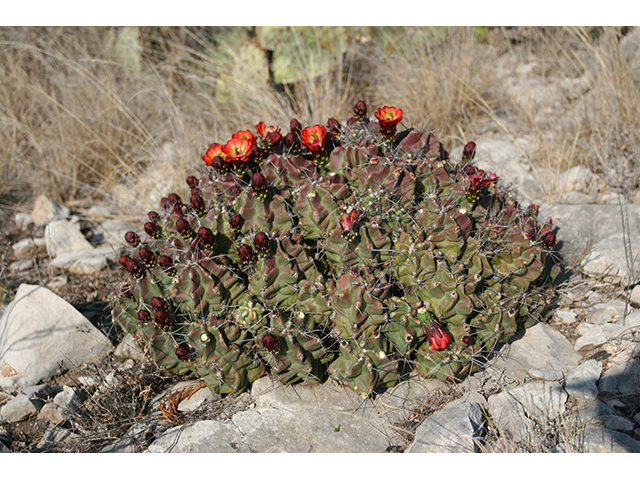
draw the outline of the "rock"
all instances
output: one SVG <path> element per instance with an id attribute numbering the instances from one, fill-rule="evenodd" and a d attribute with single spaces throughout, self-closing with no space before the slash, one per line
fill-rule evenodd
<path id="1" fill-rule="evenodd" d="M 599 400 L 594 400 L 596 401 L 589 402 L 565 414 L 565 420 L 576 422 L 583 424 L 598 418 L 615 413 L 615 411 L 603 402 Z"/>
<path id="2" fill-rule="evenodd" d="M 567 373 L 565 385 L 565 391 L 572 397 L 581 400 L 595 400 L 599 392 L 596 382 L 599 380 L 602 370 L 602 366 L 594 359 L 590 359 L 571 370 Z"/>
<path id="3" fill-rule="evenodd" d="M 563 172 L 558 176 L 557 187 L 560 192 L 578 192 L 587 193 L 595 177 L 593 173 L 586 167 L 582 166 L 577 166 Z"/>
<path id="4" fill-rule="evenodd" d="M 480 394 L 473 392 L 449 404 L 441 410 L 426 418 L 417 429 L 415 433 L 415 438 L 411 445 L 406 449 L 406 453 L 469 453 L 478 452 L 480 439 L 485 429 L 485 420 L 483 412 L 487 410 L 487 402 Z"/>
<path id="5" fill-rule="evenodd" d="M 14 216 L 14 222 L 19 230 L 25 230 L 34 224 L 33 216 L 29 213 L 16 213 Z"/>
<path id="6" fill-rule="evenodd" d="M 64 422 L 69 416 L 69 412 L 61 406 L 52 402 L 44 405 L 40 411 L 37 416 L 38 420 L 52 424 L 58 424 Z"/>
<path id="7" fill-rule="evenodd" d="M 15 256 L 19 258 L 26 255 L 37 248 L 45 246 L 46 244 L 45 240 L 38 238 L 34 239 L 26 238 L 21 240 L 12 246 L 13 251 Z"/>
<path id="8" fill-rule="evenodd" d="M 637 286 L 634 286 L 630 294 L 630 301 L 636 304 L 640 304 L 640 285 L 635 285 Z"/>
<path id="9" fill-rule="evenodd" d="M 628 435 L 606 428 L 594 426 L 587 426 L 584 430 L 573 438 L 571 443 L 578 452 L 585 453 L 640 453 L 640 441 L 634 439 Z"/>
<path id="10" fill-rule="evenodd" d="M 148 447 L 155 437 L 155 431 L 159 424 L 151 419 L 147 419 L 139 421 L 131 427 L 124 436 L 103 448 L 99 453 L 137 453 Z"/>
<path id="11" fill-rule="evenodd" d="M 635 426 L 634 422 L 627 419 L 618 415 L 601 415 L 598 419 L 602 424 L 605 428 L 618 431 L 626 431 L 630 432 L 634 430 Z"/>
<path id="12" fill-rule="evenodd" d="M 590 307 L 585 319 L 588 322 L 592 324 L 604 324 L 616 321 L 623 317 L 625 310 L 625 303 L 622 301 L 613 299 L 606 303 L 602 303 L 596 304 Z"/>
<path id="13" fill-rule="evenodd" d="M 543 423 L 559 418 L 565 410 L 565 404 L 568 396 L 559 383 L 555 382 L 537 381 L 528 383 L 512 389 L 508 393 L 518 401 L 523 407 L 528 417 Z"/>
<path id="14" fill-rule="evenodd" d="M 542 380 L 551 381 L 560 381 L 564 380 L 564 376 L 563 372 L 558 370 L 548 369 L 532 368 L 529 373 L 533 378 L 537 378 Z"/>
<path id="15" fill-rule="evenodd" d="M 579 325 L 577 331 L 581 335 L 576 341 L 574 347 L 577 352 L 587 352 L 596 348 L 606 343 L 607 339 L 601 326 L 584 323 Z"/>
<path id="16" fill-rule="evenodd" d="M 36 199 L 31 215 L 35 225 L 40 226 L 44 225 L 54 220 L 67 218 L 70 214 L 70 210 L 66 207 L 50 199 L 43 195 L 39 195 Z"/>
<path id="17" fill-rule="evenodd" d="M 503 392 L 489 397 L 488 402 L 488 411 L 492 420 L 498 428 L 502 437 L 514 442 L 518 442 L 526 440 L 532 441 L 534 436 L 539 436 L 535 430 L 535 424 L 527 415 L 523 406 L 515 397 L 506 392 Z"/>
<path id="18" fill-rule="evenodd" d="M 107 266 L 107 260 L 110 259 L 115 262 L 119 256 L 119 252 L 110 246 L 105 246 L 90 250 L 68 253 L 59 255 L 51 261 L 50 266 L 58 268 L 63 268 L 73 273 L 82 274 L 90 274 L 98 272 Z"/>
<path id="19" fill-rule="evenodd" d="M 96 243 L 103 245 L 110 246 L 119 252 L 126 248 L 130 248 L 124 238 L 125 233 L 129 231 L 135 230 L 135 226 L 130 222 L 125 220 L 109 219 L 103 222 L 95 229 L 97 233 L 90 243 Z"/>
<path id="20" fill-rule="evenodd" d="M 622 234 L 613 235 L 596 243 L 592 250 L 583 262 L 583 270 L 587 273 L 595 276 L 604 275 L 609 279 L 617 283 L 628 284 L 637 283 L 640 279 L 640 261 L 636 255 L 640 250 L 640 241 L 634 236 L 628 239 Z M 625 245 L 632 253 L 635 252 L 635 256 L 629 260 L 633 265 L 633 273 L 629 270 L 627 256 L 625 253 Z"/>
<path id="21" fill-rule="evenodd" d="M 575 323 L 577 319 L 577 315 L 573 310 L 565 309 L 558 309 L 553 312 L 553 316 L 559 321 L 564 324 L 570 324 Z"/>
<path id="22" fill-rule="evenodd" d="M 69 280 L 67 276 L 63 275 L 60 275 L 53 277 L 45 286 L 51 290 L 56 290 L 67 284 Z"/>
<path id="23" fill-rule="evenodd" d="M 84 397 L 78 389 L 73 387 L 69 387 L 64 389 L 64 390 L 56 395 L 53 400 L 54 404 L 58 405 L 64 409 L 70 411 L 76 411 L 82 403 L 84 401 Z"/>
<path id="24" fill-rule="evenodd" d="M 45 238 L 47 253 L 53 258 L 63 255 L 93 250 L 92 246 L 81 233 L 79 225 L 64 219 L 50 222 L 45 229 Z"/>
<path id="25" fill-rule="evenodd" d="M 559 201 L 564 204 L 574 205 L 593 204 L 599 203 L 598 202 L 597 198 L 591 195 L 579 192 L 574 191 L 570 191 L 560 195 Z"/>
<path id="26" fill-rule="evenodd" d="M 39 443 L 38 443 L 37 447 L 40 451 L 55 452 L 64 452 L 64 445 L 79 440 L 80 436 L 67 429 L 66 429 L 54 424 L 48 427 Z"/>
<path id="27" fill-rule="evenodd" d="M 189 425 L 173 427 L 162 434 L 145 450 L 150 453 L 247 453 L 251 452 L 239 428 L 231 423 L 214 420 L 202 420 Z"/>
<path id="28" fill-rule="evenodd" d="M 57 373 L 62 365 L 68 368 L 76 367 L 83 363 L 96 361 L 103 355 L 114 349 L 109 340 L 80 313 L 69 304 L 46 288 L 34 285 L 22 284 L 19 288 L 13 301 L 6 309 L 0 318 L 0 331 L 3 335 L 0 339 L 0 386 L 8 391 L 13 391 L 34 384 Z"/>
<path id="29" fill-rule="evenodd" d="M 21 421 L 33 414 L 37 413 L 43 404 L 42 400 L 36 399 L 32 399 L 30 395 L 19 394 L 3 406 L 0 410 L 0 421 L 4 422 L 13 423 Z"/>
<path id="30" fill-rule="evenodd" d="M 28 259 L 24 260 L 13 262 L 9 265 L 9 271 L 12 273 L 16 273 L 25 271 L 30 269 L 35 266 L 35 259 Z"/>

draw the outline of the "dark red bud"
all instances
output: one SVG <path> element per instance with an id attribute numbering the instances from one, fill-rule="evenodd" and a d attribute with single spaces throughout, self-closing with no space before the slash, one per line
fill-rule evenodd
<path id="1" fill-rule="evenodd" d="M 183 218 L 179 218 L 176 222 L 176 230 L 183 236 L 191 236 L 192 232 L 191 227 L 188 221 Z"/>
<path id="2" fill-rule="evenodd" d="M 234 229 L 239 230 L 243 227 L 244 223 L 244 219 L 243 218 L 240 214 L 236 214 L 229 218 L 229 222 L 230 226 Z"/>
<path id="3" fill-rule="evenodd" d="M 243 262 L 250 262 L 254 257 L 254 253 L 253 249 L 250 245 L 242 244 L 238 249 L 238 254 L 240 258 Z"/>
<path id="4" fill-rule="evenodd" d="M 160 215 L 156 212 L 155 211 L 152 211 L 148 212 L 148 218 L 153 222 L 157 222 L 161 220 L 161 219 Z"/>
<path id="5" fill-rule="evenodd" d="M 131 246 L 135 248 L 136 247 L 140 244 L 140 238 L 137 233 L 130 231 L 129 231 L 125 233 L 125 239 L 127 243 Z"/>
<path id="6" fill-rule="evenodd" d="M 212 231 L 208 228 L 203 226 L 198 231 L 198 237 L 200 244 L 204 247 L 214 247 L 216 242 L 216 238 Z"/>
<path id="7" fill-rule="evenodd" d="M 185 345 L 180 345 L 176 350 L 176 356 L 179 360 L 184 361 L 188 361 L 191 356 L 191 352 L 189 347 Z"/>
<path id="8" fill-rule="evenodd" d="M 266 233 L 260 232 L 255 235 L 254 240 L 254 247 L 260 252 L 265 253 L 269 251 L 270 247 L 270 237 Z"/>
<path id="9" fill-rule="evenodd" d="M 171 320 L 169 315 L 167 311 L 161 310 L 156 310 L 154 314 L 154 320 L 157 325 L 162 329 L 164 329 L 168 328 L 171 324 Z"/>
<path id="10" fill-rule="evenodd" d="M 137 312 L 137 315 L 138 319 L 141 323 L 145 324 L 149 323 L 151 320 L 151 316 L 149 311 L 145 310 L 141 310 Z"/>
<path id="11" fill-rule="evenodd" d="M 259 147 L 255 142 L 251 147 L 252 152 L 252 156 L 255 158 L 259 158 L 263 155 L 264 151 L 263 149 Z"/>
<path id="12" fill-rule="evenodd" d="M 294 118 L 294 119 L 291 120 L 290 125 L 290 132 L 296 134 L 296 135 L 300 134 L 301 130 L 302 130 L 302 126 L 298 120 Z"/>
<path id="13" fill-rule="evenodd" d="M 171 193 L 168 198 L 170 202 L 171 205 L 181 205 L 182 203 L 181 197 L 177 194 L 175 193 Z"/>
<path id="14" fill-rule="evenodd" d="M 197 178 L 194 176 L 188 176 L 186 179 L 186 184 L 187 182 L 188 186 L 192 188 L 197 187 L 197 182 L 198 184 Z"/>
<path id="15" fill-rule="evenodd" d="M 160 201 L 163 208 L 166 210 L 170 209 L 172 205 L 170 201 L 167 197 L 162 197 Z"/>
<path id="16" fill-rule="evenodd" d="M 165 255 L 163 255 L 159 257 L 157 261 L 160 266 L 164 271 L 168 271 L 172 269 L 173 269 L 174 266 L 172 258 Z"/>
<path id="17" fill-rule="evenodd" d="M 291 149 L 298 148 L 299 146 L 299 142 L 297 137 L 296 134 L 292 133 L 288 133 L 284 138 L 284 144 L 287 149 Z"/>
<path id="18" fill-rule="evenodd" d="M 340 133 L 341 129 L 341 124 L 333 117 L 328 120 L 327 125 L 328 130 L 332 133 L 337 134 L 335 133 Z"/>
<path id="19" fill-rule="evenodd" d="M 160 297 L 153 297 L 151 301 L 151 304 L 154 310 L 168 310 L 168 304 L 166 300 L 164 298 Z"/>
<path id="20" fill-rule="evenodd" d="M 282 134 L 278 131 L 274 131 L 269 133 L 266 138 L 269 144 L 273 147 L 277 146 L 283 138 Z"/>
<path id="21" fill-rule="evenodd" d="M 278 337 L 272 334 L 267 334 L 262 338 L 262 343 L 266 351 L 273 353 L 277 352 L 279 350 L 279 346 L 280 342 Z"/>
<path id="22" fill-rule="evenodd" d="M 174 205 L 171 214 L 177 217 L 181 217 L 183 215 L 182 204 L 183 203 L 179 203 Z"/>
<path id="23" fill-rule="evenodd" d="M 200 193 L 200 189 L 196 187 L 192 187 L 190 192 L 192 196 L 195 195 L 199 195 Z"/>
<path id="24" fill-rule="evenodd" d="M 120 256 L 119 262 L 130 274 L 135 276 L 140 274 L 141 268 L 138 262 L 127 255 Z"/>
<path id="25" fill-rule="evenodd" d="M 251 185 L 254 192 L 258 194 L 266 191 L 268 187 L 267 180 L 261 172 L 257 172 L 252 176 Z"/>
<path id="26" fill-rule="evenodd" d="M 144 229 L 147 234 L 151 236 L 156 237 L 160 235 L 160 229 L 156 223 L 152 222 L 146 222 L 144 225 Z"/>
<path id="27" fill-rule="evenodd" d="M 464 146 L 462 156 L 464 161 L 469 161 L 473 159 L 475 155 L 476 151 L 476 146 L 475 142 L 470 141 Z"/>
<path id="28" fill-rule="evenodd" d="M 361 118 L 359 119 L 363 119 L 367 114 L 367 107 L 365 102 L 361 100 L 362 101 L 358 101 L 354 108 L 354 112 L 355 116 Z"/>
<path id="29" fill-rule="evenodd" d="M 466 335 L 462 337 L 462 342 L 466 344 L 470 344 L 471 342 L 471 337 L 468 335 Z"/>
<path id="30" fill-rule="evenodd" d="M 122 293 L 125 298 L 132 300 L 134 299 L 134 296 L 131 290 L 131 285 L 127 284 L 124 284 L 122 287 Z"/>
<path id="31" fill-rule="evenodd" d="M 139 254 L 140 258 L 146 266 L 151 266 L 155 265 L 156 259 L 154 252 L 149 248 L 145 246 L 144 246 L 139 249 Z"/>
<path id="32" fill-rule="evenodd" d="M 555 245 L 556 241 L 556 236 L 553 232 L 546 230 L 548 229 L 543 229 L 541 232 L 541 237 L 543 244 L 547 247 L 552 247 Z"/>
<path id="33" fill-rule="evenodd" d="M 212 166 L 216 171 L 220 172 L 225 170 L 226 169 L 226 165 L 222 157 L 221 156 L 217 156 L 212 159 Z"/>
<path id="34" fill-rule="evenodd" d="M 238 196 L 242 193 L 242 189 L 239 186 L 235 185 L 233 185 L 230 189 L 231 196 L 232 195 L 236 197 Z"/>
<path id="35" fill-rule="evenodd" d="M 205 203 L 203 199 L 200 195 L 196 194 L 191 196 L 190 202 L 192 207 L 196 212 L 200 214 L 204 213 L 205 209 Z"/>

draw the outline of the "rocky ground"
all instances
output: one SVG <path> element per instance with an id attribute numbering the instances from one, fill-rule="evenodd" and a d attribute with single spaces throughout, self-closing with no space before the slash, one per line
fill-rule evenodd
<path id="1" fill-rule="evenodd" d="M 524 204 L 540 204 L 540 218 L 552 217 L 566 274 L 558 287 L 556 308 L 549 322 L 535 326 L 493 354 L 481 370 L 457 385 L 410 377 L 375 398 L 364 399 L 332 382 L 317 386 L 283 386 L 267 376 L 254 383 L 252 390 L 236 398 L 217 396 L 197 381 L 171 376 L 159 369 L 111 320 L 109 301 L 120 286 L 119 257 L 127 230 L 139 230 L 143 215 L 132 222 L 115 213 L 128 192 L 114 190 L 114 198 L 100 205 L 60 205 L 42 196 L 35 200 L 32 212 L 0 212 L 0 451 L 19 452 L 640 452 L 640 203 L 632 191 L 620 196 L 598 175 L 582 165 L 559 174 L 529 164 L 529 138 L 501 135 L 489 127 L 478 143 L 477 163 L 485 170 L 497 173 L 503 185 L 517 189 Z M 534 76 L 535 65 L 521 65 L 508 88 L 519 89 L 535 103 L 537 113 L 555 116 L 566 100 L 586 95 L 578 78 L 551 85 Z M 150 192 L 141 186 L 135 191 L 136 211 L 155 206 L 161 192 Z"/>

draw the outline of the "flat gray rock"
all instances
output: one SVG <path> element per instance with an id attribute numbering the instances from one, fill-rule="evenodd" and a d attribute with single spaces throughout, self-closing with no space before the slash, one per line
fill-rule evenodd
<path id="1" fill-rule="evenodd" d="M 43 195 L 39 195 L 35 201 L 31 216 L 32 221 L 38 226 L 44 225 L 53 220 L 58 219 L 63 219 L 69 216 L 70 211 L 67 207 L 56 202 Z"/>
<path id="2" fill-rule="evenodd" d="M 598 381 L 602 372 L 602 366 L 595 359 L 591 359 L 584 362 L 567 373 L 565 384 L 565 389 L 568 394 L 574 398 L 588 401 L 595 400 L 599 392 L 596 382 Z"/>
<path id="3" fill-rule="evenodd" d="M 501 436 L 505 437 L 510 441 L 517 442 L 532 438 L 536 434 L 535 429 L 535 423 L 528 417 L 522 404 L 513 396 L 506 392 L 501 393 L 490 396 L 488 400 L 488 411 L 491 418 L 501 432 Z"/>
<path id="4" fill-rule="evenodd" d="M 174 427 L 161 434 L 148 448 L 145 452 L 152 453 L 247 453 L 251 451 L 245 441 L 239 428 L 228 422 L 213 420 L 203 420 L 191 424 Z"/>
<path id="5" fill-rule="evenodd" d="M 0 318 L 0 386 L 8 391 L 12 391 L 36 384 L 41 380 L 55 375 L 62 366 L 69 368 L 96 361 L 103 355 L 113 350 L 110 341 L 79 312 L 68 303 L 47 289 L 36 285 L 23 284 L 19 288 L 13 301 L 5 310 Z"/>
<path id="6" fill-rule="evenodd" d="M 604 275 L 611 280 L 618 283 L 631 284 L 637 283 L 640 279 L 640 261 L 638 255 L 640 252 L 640 242 L 635 235 L 628 238 L 622 234 L 616 234 L 599 241 L 594 245 L 592 250 L 583 262 L 583 270 L 587 273 L 595 276 L 600 275 Z M 632 264 L 633 270 L 633 275 L 627 264 Z M 631 254 L 626 254 L 627 248 Z"/>
<path id="7" fill-rule="evenodd" d="M 414 441 L 406 450 L 407 453 L 473 453 L 479 451 L 479 443 L 485 429 L 485 420 L 484 413 L 487 408 L 487 402 L 480 394 L 473 392 L 464 397 L 448 404 L 446 407 L 426 418 L 416 430 Z"/>
<path id="8" fill-rule="evenodd" d="M 115 262 L 118 259 L 120 252 L 111 246 L 103 246 L 87 250 L 83 250 L 64 253 L 60 254 L 53 259 L 50 263 L 52 267 L 65 269 L 73 273 L 82 274 L 90 274 L 98 272 L 107 266 L 107 260 L 110 259 Z"/>
<path id="9" fill-rule="evenodd" d="M 587 426 L 583 431 L 574 437 L 571 443 L 578 452 L 587 453 L 640 453 L 640 441 L 634 439 L 628 435 L 606 428 L 594 426 Z"/>
<path id="10" fill-rule="evenodd" d="M 46 248 L 49 255 L 54 258 L 60 255 L 92 250 L 93 246 L 86 239 L 80 230 L 79 223 L 73 223 L 65 219 L 51 221 L 45 228 L 45 236 Z"/>
<path id="11" fill-rule="evenodd" d="M 556 382 L 537 381 L 528 383 L 512 389 L 508 393 L 516 399 L 523 407 L 528 417 L 543 423 L 560 417 L 565 410 L 565 404 L 568 396 L 560 384 Z"/>

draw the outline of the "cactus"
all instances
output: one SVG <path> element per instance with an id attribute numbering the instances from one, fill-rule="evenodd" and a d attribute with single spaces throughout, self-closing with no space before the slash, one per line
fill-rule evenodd
<path id="1" fill-rule="evenodd" d="M 152 358 L 170 372 L 200 377 L 218 393 L 240 393 L 268 371 L 284 383 L 321 383 L 331 377 L 365 396 L 396 384 L 409 365 L 422 376 L 456 382 L 477 368 L 481 358 L 522 329 L 546 318 L 559 266 L 552 255 L 555 241 L 550 218 L 541 226 L 536 205 L 524 208 L 497 184 L 497 177 L 474 166 L 475 143 L 467 144 L 459 161 L 451 158 L 433 133 L 410 129 L 397 133 L 403 110 L 385 106 L 375 111 L 375 120 L 368 118 L 366 104 L 358 101 L 352 118 L 343 126 L 336 119 L 304 129 L 294 118 L 286 135 L 260 121 L 255 134 L 247 130 L 236 133 L 225 145 L 213 144 L 202 158 L 208 168 L 201 178 L 188 177 L 189 201 L 174 193 L 162 199 L 159 212 L 150 212 L 142 235 L 129 231 L 125 237 L 133 251 L 119 259 L 127 278 L 113 305 L 113 320 L 144 343 Z"/>

